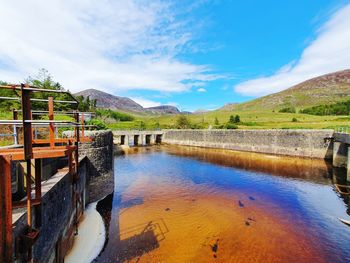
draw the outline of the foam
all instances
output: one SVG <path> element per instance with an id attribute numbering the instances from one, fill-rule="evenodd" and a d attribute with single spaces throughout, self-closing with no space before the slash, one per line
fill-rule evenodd
<path id="1" fill-rule="evenodd" d="M 103 220 L 101 216 L 96 209 L 97 201 L 88 205 L 86 210 L 85 210 L 83 219 L 80 223 L 78 227 L 78 234 L 75 238 L 74 243 L 72 248 L 68 254 L 64 259 L 65 263 L 90 263 L 98 256 L 104 245 L 106 234 L 105 228 Z"/>

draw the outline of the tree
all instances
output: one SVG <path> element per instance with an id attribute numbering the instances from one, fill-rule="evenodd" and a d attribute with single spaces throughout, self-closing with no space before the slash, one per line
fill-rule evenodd
<path id="1" fill-rule="evenodd" d="M 66 91 L 59 82 L 54 82 L 53 78 L 49 72 L 45 68 L 41 68 L 38 73 L 34 76 L 30 76 L 25 80 L 29 85 L 44 89 L 53 90 L 57 90 Z M 40 99 L 47 99 L 47 97 L 52 96 L 56 100 L 68 101 L 72 100 L 68 94 L 62 93 L 48 93 L 38 92 L 32 94 L 33 98 Z M 32 103 L 32 108 L 39 110 L 47 110 L 48 106 L 47 102 L 42 102 L 36 101 Z M 72 104 L 62 103 L 55 103 L 55 107 L 61 110 L 68 110 L 72 108 Z"/>
<path id="2" fill-rule="evenodd" d="M 219 125 L 219 121 L 217 117 L 215 117 L 214 123 L 215 125 Z"/>
<path id="3" fill-rule="evenodd" d="M 141 121 L 140 122 L 140 130 L 145 130 L 146 129 L 146 125 L 145 122 Z"/>
<path id="4" fill-rule="evenodd" d="M 229 122 L 227 123 L 236 124 L 240 122 L 240 116 L 238 115 L 234 115 L 236 116 L 231 115 L 229 119 Z"/>
<path id="5" fill-rule="evenodd" d="M 229 123 L 235 123 L 235 118 L 232 114 L 229 119 Z"/>
<path id="6" fill-rule="evenodd" d="M 186 129 L 191 128 L 191 124 L 187 117 L 184 115 L 180 115 L 176 121 L 176 127 L 179 129 Z"/>

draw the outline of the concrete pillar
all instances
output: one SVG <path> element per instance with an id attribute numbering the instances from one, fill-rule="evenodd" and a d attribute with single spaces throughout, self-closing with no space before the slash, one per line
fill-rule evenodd
<path id="1" fill-rule="evenodd" d="M 348 148 L 346 144 L 344 143 L 338 142 L 334 142 L 333 149 L 333 166 L 336 167 L 347 167 L 348 157 Z"/>
<path id="2" fill-rule="evenodd" d="M 140 143 L 142 146 L 146 145 L 146 135 L 141 134 L 140 137 Z"/>
<path id="3" fill-rule="evenodd" d="M 155 143 L 155 135 L 153 134 L 151 135 L 150 136 L 150 145 L 154 145 Z"/>

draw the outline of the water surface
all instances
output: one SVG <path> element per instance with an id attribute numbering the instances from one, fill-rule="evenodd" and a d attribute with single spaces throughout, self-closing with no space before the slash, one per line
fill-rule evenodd
<path id="1" fill-rule="evenodd" d="M 350 228 L 338 221 L 338 217 L 348 219 L 348 199 L 338 196 L 332 184 L 335 175 L 331 167 L 325 161 L 263 155 L 259 154 L 185 147 L 161 147 L 139 148 L 132 150 L 127 155 L 115 157 L 115 192 L 98 203 L 97 210 L 103 215 L 107 229 L 107 238 L 104 249 L 95 262 L 347 262 L 350 257 Z"/>

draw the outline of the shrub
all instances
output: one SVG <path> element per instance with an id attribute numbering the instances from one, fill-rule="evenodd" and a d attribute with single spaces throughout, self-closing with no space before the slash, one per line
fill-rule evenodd
<path id="1" fill-rule="evenodd" d="M 281 113 L 296 113 L 296 109 L 293 107 L 285 107 L 287 108 L 283 108 L 278 111 Z"/>
<path id="2" fill-rule="evenodd" d="M 227 123 L 225 126 L 226 129 L 236 129 L 239 127 L 235 124 L 231 123 Z"/>
<path id="3" fill-rule="evenodd" d="M 315 106 L 301 110 L 300 113 L 323 116 L 326 115 L 349 115 L 350 113 L 350 100 L 347 100 L 347 101 L 335 103 L 336 104 L 330 104 L 326 105 L 326 104 Z"/>
<path id="4" fill-rule="evenodd" d="M 88 123 L 87 121 L 87 125 L 93 125 L 96 127 L 93 129 L 102 130 L 106 129 L 108 128 L 106 124 L 102 121 L 98 119 L 94 119 L 90 120 Z"/>
<path id="5" fill-rule="evenodd" d="M 298 119 L 294 117 L 293 119 L 292 117 L 292 122 L 298 122 Z"/>

